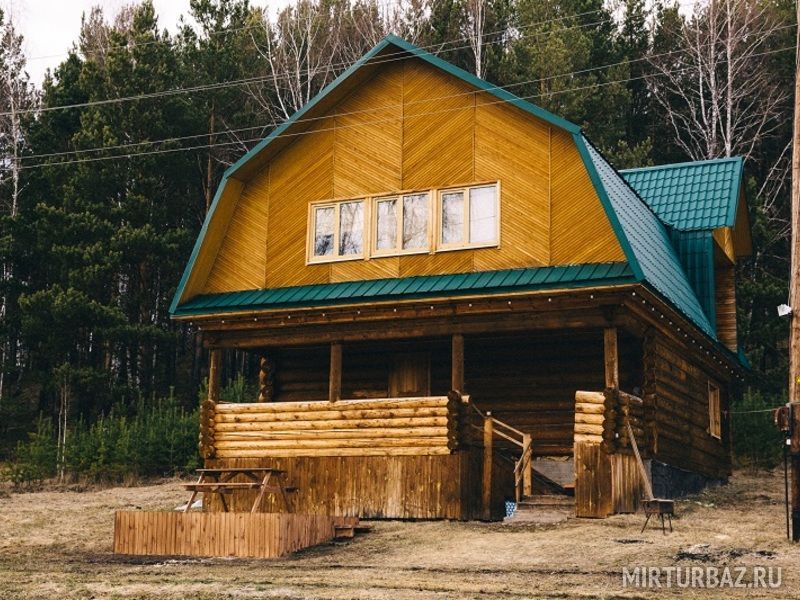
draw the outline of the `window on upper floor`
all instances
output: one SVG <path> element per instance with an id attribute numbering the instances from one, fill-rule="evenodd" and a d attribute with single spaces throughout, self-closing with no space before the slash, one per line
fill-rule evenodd
<path id="1" fill-rule="evenodd" d="M 310 206 L 309 219 L 308 262 L 314 263 L 431 252 L 497 246 L 499 239 L 499 184 L 480 184 L 449 189 L 416 191 L 336 201 L 313 202 Z"/>
<path id="2" fill-rule="evenodd" d="M 340 259 L 360 258 L 364 256 L 364 199 L 356 199 L 333 203 L 314 204 L 311 209 L 309 230 L 313 233 L 309 255 L 311 262 L 317 262 Z"/>
<path id="3" fill-rule="evenodd" d="M 430 250 L 430 192 L 421 192 L 396 196 L 376 198 L 374 202 L 374 224 L 373 228 L 375 240 L 373 251 L 374 256 L 403 254 L 408 253 L 426 252 Z"/>
<path id="4" fill-rule="evenodd" d="M 491 246 L 496 245 L 498 241 L 498 202 L 497 185 L 483 185 L 477 186 L 444 190 L 440 192 L 439 210 L 440 220 L 439 248 L 443 250 Z"/>

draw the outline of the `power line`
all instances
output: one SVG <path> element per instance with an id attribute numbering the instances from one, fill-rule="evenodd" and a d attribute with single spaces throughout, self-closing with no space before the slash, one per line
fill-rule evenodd
<path id="1" fill-rule="evenodd" d="M 140 147 L 181 141 L 212 136 L 222 136 L 260 129 L 264 130 L 283 124 L 283 120 L 234 129 L 229 129 L 218 132 L 207 132 L 177 137 L 98 147 L 24 156 L 19 159 L 23 162 L 50 157 L 73 155 L 80 155 L 89 153 Z M 684 50 L 678 49 L 657 54 L 644 56 L 578 70 L 565 72 L 549 76 L 512 83 L 504 86 L 494 85 L 482 91 L 503 90 L 508 90 L 526 85 L 548 81 L 560 78 L 586 74 L 597 71 L 673 55 L 685 52 Z M 404 104 L 393 104 L 380 107 L 331 114 L 319 117 L 310 117 L 299 119 L 294 123 L 298 124 L 322 120 L 337 116 L 348 116 L 383 111 L 389 108 L 398 108 Z M 437 100 L 442 100 L 475 94 L 475 90 L 448 95 L 422 99 L 405 104 L 428 103 Z M 781 29 L 795 26 L 795 24 L 783 26 Z M 715 44 L 712 42 L 701 47 L 709 46 Z"/>
<path id="2" fill-rule="evenodd" d="M 606 11 L 605 7 L 593 10 L 563 16 L 531 23 L 518 28 L 521 29 L 528 28 L 534 26 L 573 18 L 577 18 Z M 261 22 L 255 25 L 228 28 L 220 31 L 212 31 L 207 34 L 210 36 L 224 35 L 241 31 L 260 30 L 266 30 L 265 24 Z M 105 45 L 100 49 L 87 52 L 82 52 L 86 55 L 99 55 L 103 51 L 107 52 L 120 49 L 123 50 L 131 47 L 126 44 Z M 67 52 L 29 57 L 26 61 L 34 61 L 55 58 L 62 56 L 67 56 L 71 53 Z M 155 39 L 135 44 L 135 47 L 140 47 L 158 44 L 171 45 L 168 41 Z M 434 48 L 446 44 L 469 40 L 469 36 L 463 36 L 437 44 L 431 44 L 426 48 Z M 482 36 L 496 35 L 508 31 L 504 29 L 486 33 Z M 701 0 L 693 0 L 685 5 L 692 5 L 696 4 Z"/>
<path id="3" fill-rule="evenodd" d="M 200 84 L 194 86 L 169 89 L 115 98 L 109 98 L 56 106 L 33 108 L 19 111 L 15 114 L 24 114 L 45 113 L 64 110 L 121 103 L 132 101 L 152 99 L 241 86 L 245 86 L 269 81 L 289 79 L 301 75 L 312 75 L 310 68 L 293 74 L 277 75 L 263 75 L 212 83 Z M 408 58 L 408 53 L 404 51 L 386 53 L 375 60 L 370 64 L 384 64 L 394 62 Z M 440 52 L 470 49 L 471 45 L 465 45 L 448 48 L 443 48 L 444 44 L 456 42 L 467 38 L 457 38 L 451 41 L 427 46 L 420 46 L 422 50 L 436 49 Z M 612 17 L 598 21 L 565 27 L 555 31 L 567 31 L 589 27 L 613 21 Z M 344 69 L 354 64 L 349 62 L 331 63 L 327 66 L 328 74 L 334 72 L 337 68 Z M 516 39 L 527 39 L 536 38 L 553 32 L 537 32 L 532 34 L 520 36 Z M 526 28 L 541 24 L 562 20 L 569 17 L 560 18 L 529 24 Z M 486 37 L 506 32 L 502 31 L 482 34 Z M 504 40 L 484 42 L 485 45 L 500 43 Z M 8 116 L 10 112 L 0 112 L 0 116 Z M 599 11 L 589 11 L 585 14 Z"/>
<path id="4" fill-rule="evenodd" d="M 216 142 L 186 147 L 170 148 L 108 156 L 101 156 L 54 162 L 42 162 L 31 165 L 23 165 L 18 168 L 26 170 L 51 166 L 59 166 L 120 159 L 197 150 L 210 148 L 244 144 L 261 141 L 261 137 L 227 142 Z M 420 113 L 411 117 L 396 117 L 348 125 L 331 127 L 301 132 L 279 134 L 275 139 L 279 138 L 298 137 L 311 134 L 338 129 L 348 129 L 404 120 L 424 116 L 464 110 L 473 110 L 473 106 L 464 106 Z M 688 71 L 692 67 L 685 67 L 669 72 L 660 72 L 633 77 L 542 93 L 519 97 L 518 99 L 526 100 L 534 98 L 590 89 L 654 77 L 662 76 L 668 73 L 678 73 Z M 792 46 L 764 52 L 753 56 L 761 56 L 796 49 Z M 498 99 L 493 101 L 485 103 L 481 106 L 506 104 L 513 100 Z M 67 155 L 72 154 L 68 152 L 60 155 Z M 478 91 L 469 93 L 481 93 Z M 7 166 L 6 171 L 11 170 Z"/>
<path id="5" fill-rule="evenodd" d="M 39 113 L 140 100 L 218 89 L 230 86 L 240 86 L 278 79 L 287 79 L 299 74 L 282 76 L 276 75 L 268 75 L 203 84 L 186 88 L 177 88 L 124 97 L 90 101 L 66 105 L 40 108 L 17 111 L 17 114 L 26 114 Z M 590 11 L 548 19 L 527 24 L 510 31 L 517 31 L 554 22 L 577 18 L 605 11 L 603 8 Z M 451 51 L 472 48 L 469 44 L 446 49 L 446 45 L 470 39 L 469 35 L 444 42 L 419 47 L 424 50 Z M 615 22 L 613 16 L 598 21 L 562 28 L 557 31 L 566 31 L 594 26 L 609 22 Z M 401 51 L 387 54 L 373 64 L 405 59 L 406 53 Z M 480 37 L 487 37 L 509 33 L 509 28 L 485 33 Z M 349 67 L 352 63 L 342 62 L 328 65 L 329 69 Z M 539 32 L 526 36 L 520 36 L 515 39 L 526 39 L 552 33 L 553 32 Z M 253 28 L 263 26 L 257 25 L 210 33 L 221 34 L 230 31 Z M 693 0 L 679 6 L 693 6 L 701 0 Z M 139 46 L 151 43 L 166 43 L 158 40 L 140 43 Z M 502 43 L 503 39 L 483 43 L 486 44 Z M 309 75 L 311 70 L 303 70 L 299 75 Z M 0 112 L 0 116 L 8 116 L 9 112 Z"/>

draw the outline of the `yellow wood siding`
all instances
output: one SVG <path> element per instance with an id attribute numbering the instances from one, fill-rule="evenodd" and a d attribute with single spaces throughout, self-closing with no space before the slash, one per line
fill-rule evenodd
<path id="1" fill-rule="evenodd" d="M 210 292 L 427 274 L 438 274 L 521 267 L 625 260 L 623 254 L 570 135 L 514 107 L 502 103 L 422 61 L 411 59 L 387 64 L 314 123 L 312 131 L 296 137 L 242 191 L 218 254 L 219 259 L 202 291 Z M 500 248 L 472 249 L 306 265 L 309 205 L 313 201 L 494 181 L 500 184 Z"/>
<path id="2" fill-rule="evenodd" d="M 308 207 L 310 202 L 333 197 L 334 119 L 323 119 L 316 123 L 314 132 L 301 136 L 276 157 L 270 165 L 268 234 L 266 248 L 266 287 L 275 287 L 328 282 L 330 277 L 329 265 L 305 265 L 307 238 Z"/>
<path id="3" fill-rule="evenodd" d="M 500 181 L 501 248 L 475 250 L 475 270 L 487 270 L 515 267 L 548 265 L 549 261 L 549 212 L 550 126 L 514 107 L 497 102 L 497 98 L 483 94 L 478 98 L 475 127 L 475 179 L 481 181 Z"/>
<path id="4" fill-rule="evenodd" d="M 713 238 L 720 249 L 731 263 L 736 263 L 736 254 L 734 244 L 734 236 L 733 229 L 729 227 L 724 227 L 713 230 L 712 234 Z"/>
<path id="5" fill-rule="evenodd" d="M 208 226 L 204 241 L 194 262 L 192 270 L 187 280 L 184 292 L 184 299 L 190 298 L 207 290 L 208 277 L 213 268 L 219 251 L 224 244 L 226 235 L 231 218 L 236 207 L 243 185 L 238 179 L 229 179 L 222 192 L 217 199 L 217 204 L 213 217 Z"/>
<path id="6" fill-rule="evenodd" d="M 206 285 L 206 292 L 219 292 L 262 288 L 265 283 L 265 251 L 267 235 L 268 179 L 268 171 L 263 171 L 246 185 L 242 191 L 228 225 L 227 231 Z"/>
<path id="7" fill-rule="evenodd" d="M 551 174 L 551 234 L 550 238 L 551 264 L 561 264 L 616 261 L 625 260 L 625 256 L 594 189 L 571 136 L 566 132 L 553 128 L 551 152 L 552 159 Z"/>

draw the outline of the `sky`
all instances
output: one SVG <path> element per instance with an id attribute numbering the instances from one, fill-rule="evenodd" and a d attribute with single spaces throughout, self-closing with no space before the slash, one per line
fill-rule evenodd
<path id="1" fill-rule="evenodd" d="M 133 3 L 132 0 L 0 0 L 0 5 L 7 15 L 11 14 L 19 32 L 23 35 L 25 40 L 24 47 L 28 60 L 28 71 L 33 82 L 40 86 L 47 69 L 52 69 L 62 61 L 79 35 L 82 13 L 88 13 L 93 6 L 100 6 L 110 18 L 117 13 L 122 6 Z M 189 12 L 189 0 L 154 0 L 154 5 L 159 17 L 159 24 L 174 33 L 180 16 Z M 267 6 L 276 11 L 287 3 L 287 0 L 249 0 L 252 6 Z"/>

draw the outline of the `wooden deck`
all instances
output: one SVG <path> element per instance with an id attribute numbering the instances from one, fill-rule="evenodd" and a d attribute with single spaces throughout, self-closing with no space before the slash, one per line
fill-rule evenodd
<path id="1" fill-rule="evenodd" d="M 137 555 L 278 558 L 308 547 L 328 542 L 337 535 L 337 527 L 356 527 L 358 519 L 326 515 L 245 513 L 205 513 L 120 511 L 115 513 L 114 552 L 118 554 Z"/>

